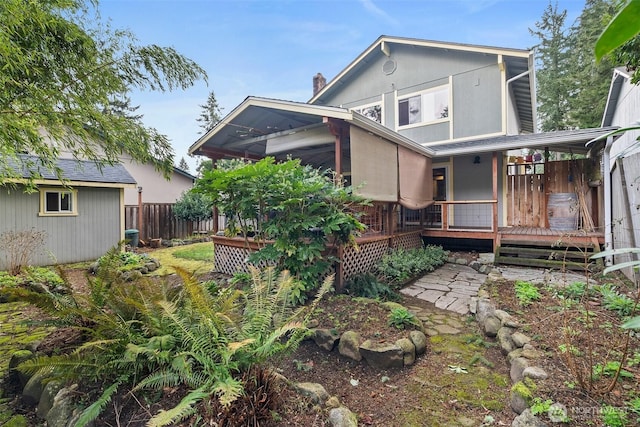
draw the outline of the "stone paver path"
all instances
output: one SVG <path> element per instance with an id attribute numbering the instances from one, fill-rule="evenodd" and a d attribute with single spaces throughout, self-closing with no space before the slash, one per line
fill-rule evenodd
<path id="1" fill-rule="evenodd" d="M 471 298 L 476 296 L 480 287 L 484 282 L 487 276 L 478 272 L 469 266 L 452 263 L 448 263 L 433 272 L 427 274 L 415 282 L 410 286 L 404 288 L 399 292 L 434 304 L 438 308 L 455 312 L 459 314 L 467 314 L 469 311 L 469 305 Z"/>

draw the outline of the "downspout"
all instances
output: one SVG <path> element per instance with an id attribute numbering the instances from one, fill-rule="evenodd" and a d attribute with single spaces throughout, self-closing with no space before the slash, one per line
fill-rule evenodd
<path id="1" fill-rule="evenodd" d="M 604 225 L 605 229 L 604 233 L 605 247 L 605 251 L 613 249 L 612 220 L 612 205 L 611 196 L 612 192 L 611 185 L 610 152 L 614 141 L 613 136 L 609 136 L 604 149 L 603 160 L 603 166 L 604 172 L 603 176 L 604 192 Z M 605 266 L 609 266 L 613 265 L 613 256 L 609 255 L 605 257 Z"/>

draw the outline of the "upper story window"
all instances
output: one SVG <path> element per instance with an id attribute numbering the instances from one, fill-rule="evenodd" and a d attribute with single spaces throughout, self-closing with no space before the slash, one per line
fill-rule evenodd
<path id="1" fill-rule="evenodd" d="M 449 120 L 450 89 L 448 85 L 438 87 L 417 93 L 410 94 L 398 99 L 398 127 L 417 125 Z"/>
<path id="2" fill-rule="evenodd" d="M 372 120 L 382 124 L 382 103 L 376 103 L 374 104 L 370 104 L 353 108 L 352 110 L 357 112 Z"/>
<path id="3" fill-rule="evenodd" d="M 76 206 L 77 198 L 77 193 L 73 190 L 67 190 L 46 188 L 40 190 L 40 215 L 77 215 L 77 210 Z"/>

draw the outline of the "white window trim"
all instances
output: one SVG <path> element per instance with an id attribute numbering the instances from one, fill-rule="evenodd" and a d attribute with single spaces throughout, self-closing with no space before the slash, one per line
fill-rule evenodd
<path id="1" fill-rule="evenodd" d="M 408 129 L 440 123 L 452 122 L 452 86 L 450 82 L 446 84 L 437 86 L 427 89 L 421 91 L 404 94 L 402 96 L 398 96 L 396 91 L 395 108 L 395 121 L 397 130 L 401 130 Z M 399 102 L 406 99 L 417 96 L 421 96 L 421 106 L 423 101 L 422 96 L 431 92 L 436 92 L 447 88 L 448 94 L 448 117 L 429 121 L 420 121 L 422 122 L 403 125 L 399 125 Z"/>
<path id="2" fill-rule="evenodd" d="M 39 216 L 78 216 L 77 205 L 77 190 L 73 189 L 65 189 L 57 187 L 43 187 L 39 189 L 40 196 L 39 211 Z M 71 196 L 72 211 L 65 211 L 49 212 L 45 210 L 46 204 L 46 192 L 65 193 L 69 193 Z"/>
<path id="3" fill-rule="evenodd" d="M 381 112 L 381 120 L 380 124 L 385 125 L 384 114 L 384 102 L 382 100 L 366 104 L 355 106 L 349 109 L 353 111 L 360 110 L 376 106 L 380 106 Z"/>

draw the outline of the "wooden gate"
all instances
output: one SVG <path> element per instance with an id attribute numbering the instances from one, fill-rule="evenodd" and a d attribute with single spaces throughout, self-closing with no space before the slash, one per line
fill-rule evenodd
<path id="1" fill-rule="evenodd" d="M 586 216 L 591 216 L 597 225 L 597 212 L 595 200 L 595 192 L 586 185 L 594 167 L 591 159 L 578 159 L 536 163 L 519 163 L 507 165 L 507 226 L 536 227 L 548 228 L 549 224 L 547 212 L 548 194 L 561 193 L 577 193 L 584 203 L 584 208 L 581 212 L 581 221 Z"/>

